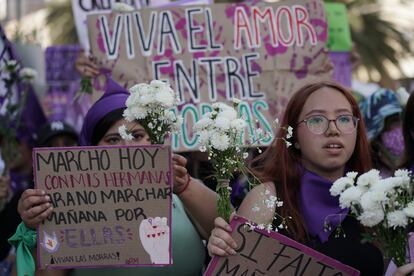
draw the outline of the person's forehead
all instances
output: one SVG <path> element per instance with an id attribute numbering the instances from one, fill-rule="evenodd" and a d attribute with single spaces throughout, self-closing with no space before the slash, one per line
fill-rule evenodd
<path id="1" fill-rule="evenodd" d="M 306 101 L 304 105 L 303 110 L 307 112 L 314 110 L 329 112 L 340 112 L 346 110 L 352 111 L 352 107 L 350 103 L 346 97 L 339 91 L 335 89 L 327 87 L 319 89 L 311 94 Z"/>

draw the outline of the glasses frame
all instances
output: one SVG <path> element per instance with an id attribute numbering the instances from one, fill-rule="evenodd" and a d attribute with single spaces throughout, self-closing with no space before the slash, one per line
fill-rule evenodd
<path id="1" fill-rule="evenodd" d="M 297 123 L 297 126 L 302 123 L 305 123 L 309 131 L 315 134 L 323 134 L 329 129 L 331 121 L 332 123 L 333 121 L 336 128 L 340 133 L 347 134 L 353 133 L 358 127 L 358 123 L 360 119 L 352 115 L 340 115 L 338 116 L 334 119 L 329 119 L 324 115 L 313 115 L 306 118 Z M 317 116 L 325 118 L 328 122 L 326 129 L 320 133 L 316 133 L 310 129 L 307 122 L 312 118 Z M 345 116 L 351 116 L 355 126 L 353 130 L 350 132 L 344 132 L 338 127 L 337 122 L 338 119 Z"/>

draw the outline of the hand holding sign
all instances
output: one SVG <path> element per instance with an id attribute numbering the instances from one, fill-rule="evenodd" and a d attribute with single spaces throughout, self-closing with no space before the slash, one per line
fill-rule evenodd
<path id="1" fill-rule="evenodd" d="M 141 242 L 146 252 L 150 255 L 151 261 L 154 264 L 169 264 L 169 232 L 170 230 L 167 224 L 167 218 L 155 217 L 157 218 L 150 218 L 142 220 L 139 229 L 139 233 Z"/>
<path id="2" fill-rule="evenodd" d="M 229 255 L 223 253 L 221 257 L 214 256 L 204 275 L 296 275 L 344 275 L 355 276 L 360 275 L 358 271 L 316 251 L 310 248 L 296 242 L 278 233 L 255 227 L 249 227 L 250 224 L 244 219 L 240 217 L 235 217 L 230 224 L 223 224 L 221 219 L 216 220 L 216 227 L 211 236 L 221 237 L 221 242 L 213 244 L 217 247 L 223 248 L 223 243 L 230 244 L 232 241 L 237 243 L 236 254 Z M 210 238 L 209 245 L 209 251 L 211 254 L 211 244 L 214 239 Z M 220 227 L 226 229 L 221 232 L 217 231 Z M 230 234 L 227 230 L 228 226 L 232 229 Z M 227 235 L 222 236 L 223 232 Z"/>
<path id="3" fill-rule="evenodd" d="M 210 236 L 207 248 L 210 256 L 215 256 L 213 255 L 222 256 L 235 255 L 236 253 L 237 245 L 231 236 L 232 229 L 228 223 L 221 217 L 217 217 L 214 222 L 215 226 Z"/>
<path id="4" fill-rule="evenodd" d="M 45 191 L 41 189 L 26 189 L 22 194 L 19 200 L 18 205 L 18 212 L 26 226 L 32 229 L 36 229 L 40 224 L 44 220 L 53 212 L 53 208 L 50 202 L 50 197 L 46 195 Z"/>

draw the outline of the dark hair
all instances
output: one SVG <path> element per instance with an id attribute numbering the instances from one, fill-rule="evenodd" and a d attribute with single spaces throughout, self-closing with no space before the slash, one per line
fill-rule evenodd
<path id="1" fill-rule="evenodd" d="M 111 126 L 121 119 L 123 119 L 123 113 L 126 108 L 124 107 L 122 108 L 116 109 L 112 111 L 107 114 L 96 124 L 94 128 L 93 133 L 91 140 L 91 145 L 96 146 Z"/>
<path id="2" fill-rule="evenodd" d="M 412 92 L 407 102 L 403 115 L 403 132 L 405 148 L 403 157 L 401 163 L 401 167 L 405 167 L 407 168 L 414 165 L 414 136 L 413 138 L 414 130 L 414 92 Z"/>
<path id="3" fill-rule="evenodd" d="M 283 202 L 283 206 L 280 210 L 280 215 L 285 218 L 290 216 L 293 219 L 287 220 L 288 228 L 293 238 L 300 242 L 306 242 L 308 238 L 303 218 L 301 214 L 299 202 L 300 186 L 301 177 L 298 164 L 301 164 L 301 155 L 300 151 L 294 147 L 287 148 L 282 138 L 287 136 L 287 128 L 280 128 L 275 139 L 262 155 L 253 161 L 253 170 L 262 182 L 274 181 L 277 195 Z M 356 171 L 360 173 L 365 172 L 371 168 L 370 156 L 366 132 L 362 116 L 357 103 L 350 91 L 338 84 L 326 81 L 322 81 L 315 83 L 306 85 L 301 88 L 291 97 L 285 111 L 281 124 L 283 126 L 295 126 L 298 121 L 298 117 L 309 96 L 316 91 L 322 88 L 326 87 L 334 89 L 344 95 L 350 104 L 352 108 L 353 115 L 360 119 L 357 131 L 357 138 L 354 152 L 346 164 L 348 169 L 352 171 Z M 296 131 L 294 128 L 292 144 L 296 142 Z"/>

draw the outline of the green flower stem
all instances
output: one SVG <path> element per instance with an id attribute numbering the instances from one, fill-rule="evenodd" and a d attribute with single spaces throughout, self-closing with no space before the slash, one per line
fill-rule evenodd
<path id="1" fill-rule="evenodd" d="M 93 90 L 92 85 L 92 81 L 91 77 L 82 77 L 80 83 L 80 93 L 92 94 Z"/>
<path id="2" fill-rule="evenodd" d="M 217 182 L 218 180 L 216 191 L 218 195 L 217 203 L 218 211 L 219 216 L 223 218 L 227 222 L 229 223 L 232 209 L 231 210 L 230 196 L 231 192 L 230 194 L 229 180 L 227 179 L 218 179 Z"/>
<path id="3" fill-rule="evenodd" d="M 407 263 L 406 254 L 408 238 L 405 230 L 400 227 L 392 230 L 388 229 L 381 229 L 384 231 L 380 231 L 380 235 L 383 237 L 379 240 L 383 241 L 384 247 L 384 257 L 387 259 L 393 259 L 394 263 L 399 267 Z"/>

